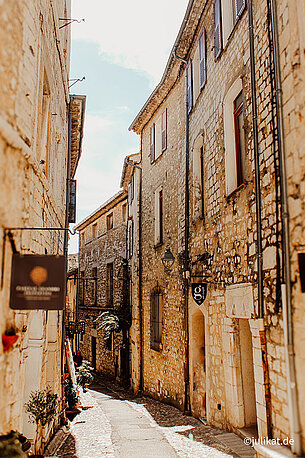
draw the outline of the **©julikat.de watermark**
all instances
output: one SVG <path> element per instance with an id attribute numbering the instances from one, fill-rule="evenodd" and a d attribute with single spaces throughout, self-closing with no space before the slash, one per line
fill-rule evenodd
<path id="1" fill-rule="evenodd" d="M 253 447 L 256 445 L 263 445 L 276 446 L 274 445 L 283 446 L 290 446 L 294 444 L 294 439 L 291 439 L 287 437 L 282 440 L 277 438 L 275 439 L 268 438 L 264 437 L 260 438 L 250 437 L 246 437 L 245 439 L 244 437 L 244 442 L 246 445 L 250 445 Z"/>

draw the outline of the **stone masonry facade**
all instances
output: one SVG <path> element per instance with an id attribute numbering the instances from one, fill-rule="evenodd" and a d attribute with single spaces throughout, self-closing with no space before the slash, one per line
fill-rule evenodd
<path id="1" fill-rule="evenodd" d="M 297 436 L 291 429 L 297 420 L 288 413 L 291 406 L 287 381 L 286 313 L 283 307 L 283 289 L 286 283 L 284 275 L 283 211 L 281 167 L 287 169 L 287 179 L 292 295 L 292 311 L 298 411 L 294 411 L 294 416 L 299 418 L 302 447 L 304 452 L 303 361 L 304 294 L 301 290 L 302 272 L 298 256 L 304 252 L 304 136 L 304 2 L 258 0 L 249 4 L 253 11 L 254 61 L 250 61 L 249 14 L 246 2 L 237 2 L 239 10 L 227 1 L 195 1 L 190 2 L 162 79 L 131 125 L 131 129 L 141 136 L 141 192 L 139 196 L 139 230 L 134 236 L 139 242 L 139 249 L 130 261 L 132 278 L 138 277 L 138 300 L 132 299 L 133 313 L 138 317 L 140 340 L 132 349 L 138 355 L 130 357 L 139 370 L 132 372 L 132 385 L 185 410 L 189 407 L 193 414 L 220 428 L 236 430 L 246 427 L 256 428 L 259 436 L 283 439 Z M 260 315 L 258 300 L 257 205 L 255 156 L 257 152 L 253 132 L 253 84 L 256 92 L 263 275 L 263 316 Z M 276 109 L 275 66 L 272 8 L 276 2 L 281 75 L 285 162 L 281 163 L 279 139 L 279 115 Z M 152 311 L 151 291 L 157 287 L 162 293 L 162 341 L 157 350 L 151 347 Z M 155 239 L 159 205 L 153 195 L 162 189 L 162 243 L 156 244 Z M 206 283 L 207 293 L 204 302 L 198 306 L 191 293 L 191 283 Z M 166 247 L 176 256 L 171 275 L 165 274 L 161 260 Z M 160 155 L 158 141 L 160 118 L 162 135 L 166 130 L 167 145 Z M 139 278 L 135 258 L 139 255 L 142 268 Z M 237 143 L 242 171 L 238 177 Z M 166 111 L 166 128 L 162 115 Z M 254 68 L 255 82 L 250 71 Z M 188 244 L 184 237 L 189 231 Z M 299 454 L 301 449 L 291 448 Z"/>
<path id="2" fill-rule="evenodd" d="M 117 194 L 77 226 L 80 235 L 78 305 L 77 318 L 86 322 L 84 336 L 79 338 L 78 347 L 83 358 L 88 360 L 98 372 L 112 377 L 123 378 L 127 358 L 123 344 L 123 335 L 122 331 L 114 333 L 111 342 L 105 343 L 103 329 L 98 329 L 103 320 L 100 315 L 107 312 L 111 313 L 124 306 L 122 302 L 127 292 L 125 279 L 126 239 L 127 200 L 125 191 L 119 191 Z"/>
<path id="3" fill-rule="evenodd" d="M 65 0 L 55 2 L 35 1 L 12 1 L 1 1 L 0 33 L 1 39 L 0 64 L 0 156 L 1 172 L 0 193 L 1 197 L 0 212 L 0 244 L 1 260 L 0 275 L 1 279 L 0 296 L 0 335 L 13 330 L 19 336 L 16 344 L 8 352 L 0 345 L 0 435 L 17 429 L 43 448 L 58 420 L 44 429 L 43 438 L 36 434 L 36 426 L 30 423 L 24 407 L 29 398 L 30 392 L 48 387 L 61 398 L 61 355 L 62 311 L 15 310 L 9 309 L 11 264 L 13 249 L 22 254 L 64 254 L 64 231 L 48 231 L 11 229 L 11 244 L 8 238 L 8 228 L 64 228 L 66 212 L 66 187 L 67 179 L 69 97 L 68 87 L 70 48 L 70 28 L 59 29 L 60 24 L 59 17 L 70 17 L 70 2 Z M 76 167 L 80 152 L 80 141 L 71 152 Z M 78 114 L 72 116 L 75 129 L 74 134 L 79 136 L 80 118 Z M 74 178 L 75 171 L 68 178 Z"/>

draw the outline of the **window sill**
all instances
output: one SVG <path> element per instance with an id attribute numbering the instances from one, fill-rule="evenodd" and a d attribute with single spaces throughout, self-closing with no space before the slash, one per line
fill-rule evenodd
<path id="1" fill-rule="evenodd" d="M 158 351 L 156 352 L 161 352 L 162 350 L 162 344 L 160 343 L 151 343 L 150 346 L 151 350 Z"/>
<path id="2" fill-rule="evenodd" d="M 160 242 L 158 242 L 158 243 L 154 245 L 154 249 L 158 249 L 158 248 L 162 247 L 164 242 L 162 241 Z"/>
<path id="3" fill-rule="evenodd" d="M 110 311 L 114 310 L 114 307 L 106 306 L 97 306 L 83 305 L 79 305 L 78 307 L 79 309 L 97 310 L 101 310 Z"/>
<path id="4" fill-rule="evenodd" d="M 160 155 L 155 159 L 153 160 L 155 161 L 151 162 L 151 165 L 154 165 L 162 158 L 163 154 L 167 149 L 167 148 L 163 151 L 162 151 Z"/>
<path id="5" fill-rule="evenodd" d="M 225 196 L 225 199 L 229 200 L 232 196 L 233 196 L 240 190 L 246 187 L 247 182 L 244 182 L 241 184 L 236 188 L 229 194 Z"/>

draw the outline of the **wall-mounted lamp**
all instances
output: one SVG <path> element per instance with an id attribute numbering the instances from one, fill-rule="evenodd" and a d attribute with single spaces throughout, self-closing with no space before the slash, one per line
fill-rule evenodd
<path id="1" fill-rule="evenodd" d="M 161 259 L 163 265 L 165 270 L 165 272 L 169 274 L 171 272 L 173 265 L 175 261 L 175 258 L 171 251 L 169 247 L 167 247 Z"/>

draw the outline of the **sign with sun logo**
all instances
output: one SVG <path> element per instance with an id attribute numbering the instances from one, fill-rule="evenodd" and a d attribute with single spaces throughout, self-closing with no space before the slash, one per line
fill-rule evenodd
<path id="1" fill-rule="evenodd" d="M 25 310 L 41 309 L 48 310 L 62 310 L 64 307 L 65 297 L 66 263 L 65 256 L 47 255 L 23 255 L 15 253 L 12 260 L 11 286 L 10 303 L 10 308 L 14 309 Z"/>

